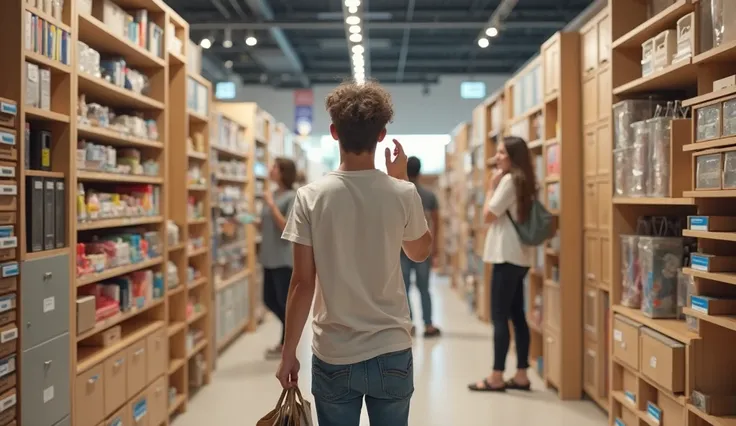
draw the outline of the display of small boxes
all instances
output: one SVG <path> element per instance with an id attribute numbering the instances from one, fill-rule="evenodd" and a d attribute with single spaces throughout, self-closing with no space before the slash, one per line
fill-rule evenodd
<path id="1" fill-rule="evenodd" d="M 718 232 L 732 232 L 736 231 L 736 217 L 728 216 L 708 216 L 701 215 L 697 216 L 688 216 L 688 229 L 695 231 Z"/>
<path id="2" fill-rule="evenodd" d="M 123 37 L 127 28 L 126 19 L 128 15 L 121 7 L 111 0 L 101 0 L 93 2 L 92 15 L 106 25 L 108 31 L 120 37 Z"/>
<path id="3" fill-rule="evenodd" d="M 673 59 L 673 64 L 692 57 L 695 51 L 695 16 L 692 12 L 677 20 L 677 51 Z"/>
<path id="4" fill-rule="evenodd" d="M 690 300 L 690 307 L 694 310 L 701 313 L 711 315 L 731 315 L 736 314 L 736 299 L 724 298 L 718 298 L 699 295 L 691 295 Z"/>
<path id="5" fill-rule="evenodd" d="M 660 70 L 670 65 L 675 54 L 676 54 L 677 44 L 677 36 L 675 30 L 670 29 L 662 32 L 653 38 L 654 43 L 653 66 L 654 71 Z"/>
<path id="6" fill-rule="evenodd" d="M 722 135 L 723 137 L 736 135 L 736 99 L 732 99 L 723 103 L 723 124 Z"/>
<path id="7" fill-rule="evenodd" d="M 16 135 L 15 130 L 8 129 L 0 127 L 0 159 L 5 160 L 10 160 L 14 161 L 17 160 Z"/>
<path id="8" fill-rule="evenodd" d="M 39 68 L 36 64 L 26 63 L 26 90 L 25 103 L 27 106 L 38 107 L 40 103 L 39 99 L 40 91 L 40 83 Z"/>
<path id="9" fill-rule="evenodd" d="M 644 77 L 650 74 L 654 71 L 654 38 L 652 38 L 642 43 L 642 58 L 641 62 L 642 72 L 642 76 Z"/>
<path id="10" fill-rule="evenodd" d="M 18 111 L 17 106 L 17 102 L 3 98 L 0 98 L 0 126 L 11 128 L 15 128 L 15 121 Z"/>
<path id="11" fill-rule="evenodd" d="M 691 268 L 695 270 L 709 272 L 727 272 L 736 271 L 736 256 L 721 256 L 699 253 L 691 253 L 690 257 L 691 263 Z"/>
<path id="12" fill-rule="evenodd" d="M 722 185 L 723 154 L 720 152 L 715 153 L 701 154 L 694 154 L 693 156 L 695 163 L 695 180 L 694 189 L 699 190 L 716 190 L 721 189 Z"/>
<path id="13" fill-rule="evenodd" d="M 724 161 L 722 177 L 722 185 L 723 189 L 731 189 L 736 188 L 736 150 L 732 150 L 724 152 Z"/>
<path id="14" fill-rule="evenodd" d="M 712 105 L 707 106 L 697 109 L 696 120 L 696 141 L 698 142 L 717 138 L 721 136 L 721 103 L 717 103 Z"/>

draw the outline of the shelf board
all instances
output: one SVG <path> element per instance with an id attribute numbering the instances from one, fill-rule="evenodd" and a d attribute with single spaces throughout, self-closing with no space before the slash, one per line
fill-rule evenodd
<path id="1" fill-rule="evenodd" d="M 687 404 L 688 410 L 702 419 L 706 421 L 709 425 L 716 426 L 736 426 L 736 416 L 721 417 L 717 416 L 710 415 L 703 412 L 696 407 L 691 404 Z"/>
<path id="2" fill-rule="evenodd" d="M 53 257 L 60 255 L 69 253 L 69 249 L 66 247 L 63 248 L 46 250 L 35 252 L 26 252 L 24 260 L 34 260 Z"/>
<path id="3" fill-rule="evenodd" d="M 181 322 L 171 321 L 170 322 L 167 328 L 167 333 L 169 337 L 171 337 L 184 330 L 187 326 L 186 322 L 180 321 Z"/>
<path id="4" fill-rule="evenodd" d="M 104 347 L 86 347 L 82 346 L 78 348 L 78 362 L 76 368 L 76 373 L 80 374 L 88 370 L 106 359 L 139 340 L 164 327 L 166 321 L 155 321 L 151 322 L 139 324 L 129 330 L 124 330 L 122 338 L 117 342 L 111 345 Z"/>
<path id="5" fill-rule="evenodd" d="M 34 52 L 26 50 L 25 53 L 25 59 L 29 62 L 33 63 L 40 66 L 48 68 L 52 73 L 71 74 L 72 70 L 70 66 L 65 64 L 60 61 L 49 58 L 41 54 Z"/>
<path id="6" fill-rule="evenodd" d="M 544 285 L 550 287 L 556 288 L 560 288 L 560 284 L 557 282 L 551 279 L 545 279 L 544 281 Z"/>
<path id="7" fill-rule="evenodd" d="M 682 102 L 682 106 L 686 107 L 708 103 L 716 100 L 720 98 L 730 97 L 732 95 L 736 93 L 736 86 L 730 86 L 720 90 L 715 91 L 694 97 L 686 100 Z"/>
<path id="8" fill-rule="evenodd" d="M 196 184 L 188 184 L 187 189 L 190 191 L 206 191 L 208 186 Z"/>
<path id="9" fill-rule="evenodd" d="M 177 394 L 173 401 L 171 403 L 168 409 L 169 416 L 173 415 L 185 402 L 187 398 L 185 394 Z"/>
<path id="10" fill-rule="evenodd" d="M 670 319 L 652 319 L 643 314 L 640 310 L 630 308 L 620 305 L 613 305 L 613 312 L 620 314 L 641 324 L 681 342 L 688 343 L 693 340 L 698 340 L 699 336 L 695 333 L 689 330 L 685 321 Z"/>
<path id="11" fill-rule="evenodd" d="M 215 283 L 215 290 L 220 291 L 249 276 L 250 274 L 250 270 L 246 269 L 224 280 L 219 281 Z"/>
<path id="12" fill-rule="evenodd" d="M 670 91 L 685 88 L 694 87 L 697 82 L 697 67 L 688 59 L 669 66 L 661 70 L 652 73 L 645 77 L 641 77 L 630 82 L 619 86 L 613 89 L 613 95 L 625 95 L 650 92 L 664 90 Z"/>
<path id="13" fill-rule="evenodd" d="M 730 315 L 712 315 L 706 314 L 688 307 L 684 307 L 682 312 L 687 315 L 698 318 L 700 320 L 708 322 L 733 331 L 736 331 L 736 316 Z"/>
<path id="14" fill-rule="evenodd" d="M 26 169 L 24 172 L 25 176 L 34 176 L 39 177 L 52 178 L 63 179 L 65 176 L 63 172 L 44 171 L 38 170 Z"/>
<path id="15" fill-rule="evenodd" d="M 83 275 L 76 278 L 76 286 L 80 287 L 133 272 L 155 266 L 161 263 L 163 259 L 161 256 L 156 258 L 145 260 L 145 261 L 123 266 L 113 268 L 97 273 Z"/>
<path id="16" fill-rule="evenodd" d="M 139 94 L 127 89 L 119 87 L 101 78 L 97 78 L 82 72 L 77 73 L 78 79 L 78 91 L 88 96 L 89 100 L 98 101 L 108 106 L 115 107 L 138 109 L 150 109 L 161 110 L 164 108 L 164 104 L 147 96 Z"/>
<path id="17" fill-rule="evenodd" d="M 205 217 L 202 218 L 188 219 L 188 225 L 195 225 L 204 224 L 208 223 L 208 219 Z"/>
<path id="18" fill-rule="evenodd" d="M 613 204 L 628 205 L 694 205 L 694 200 L 691 198 L 679 198 L 657 197 L 613 197 Z"/>
<path id="19" fill-rule="evenodd" d="M 736 232 L 713 232 L 705 231 L 683 230 L 683 236 L 688 237 L 703 239 L 707 239 L 725 241 L 736 242 Z"/>
<path id="20" fill-rule="evenodd" d="M 189 289 L 193 289 L 206 284 L 208 282 L 208 278 L 205 276 L 203 276 L 192 281 L 187 284 L 187 288 Z"/>
<path id="21" fill-rule="evenodd" d="M 207 154 L 202 152 L 192 151 L 188 151 L 187 154 L 189 158 L 192 158 L 202 160 L 206 160 L 207 158 Z"/>
<path id="22" fill-rule="evenodd" d="M 229 176 L 216 174 L 215 177 L 216 180 L 231 183 L 239 183 L 243 184 L 247 183 L 247 177 Z"/>
<path id="23" fill-rule="evenodd" d="M 683 267 L 683 273 L 691 276 L 729 284 L 736 285 L 736 273 L 732 272 L 711 272 L 696 270 L 689 267 Z"/>
<path id="24" fill-rule="evenodd" d="M 188 108 L 187 112 L 190 120 L 191 121 L 202 124 L 206 124 L 209 120 L 207 116 L 194 111 Z"/>
<path id="25" fill-rule="evenodd" d="M 556 174 L 554 175 L 550 175 L 545 177 L 545 183 L 555 183 L 560 181 L 560 176 Z"/>
<path id="26" fill-rule="evenodd" d="M 208 252 L 208 248 L 207 246 L 203 246 L 203 247 L 192 249 L 191 248 L 187 250 L 187 255 L 188 257 L 192 257 L 200 255 Z"/>
<path id="27" fill-rule="evenodd" d="M 211 148 L 219 153 L 217 154 L 222 154 L 228 156 L 240 159 L 247 159 L 249 154 L 242 152 L 238 151 L 234 149 L 226 147 L 222 147 L 212 143 Z"/>
<path id="28" fill-rule="evenodd" d="M 692 191 L 685 191 L 683 195 L 694 198 L 725 198 L 736 197 L 736 190 L 694 190 Z"/>
<path id="29" fill-rule="evenodd" d="M 174 62 L 178 64 L 183 65 L 187 63 L 186 59 L 183 55 L 170 51 L 167 52 L 170 62 Z"/>
<path id="30" fill-rule="evenodd" d="M 533 149 L 537 149 L 543 147 L 545 142 L 543 139 L 536 139 L 538 140 L 531 141 L 527 143 L 528 149 L 533 150 Z"/>
<path id="31" fill-rule="evenodd" d="M 86 125 L 78 125 L 77 128 L 78 136 L 81 138 L 85 138 L 100 142 L 105 142 L 117 146 L 129 146 L 144 147 L 161 149 L 165 146 L 162 142 L 145 139 L 127 135 L 114 131 L 116 130 Z"/>
<path id="32" fill-rule="evenodd" d="M 37 8 L 29 4 L 24 4 L 25 9 L 38 17 L 68 33 L 72 33 L 71 27 L 69 26 L 40 9 Z"/>
<path id="33" fill-rule="evenodd" d="M 207 309 L 203 308 L 201 311 L 193 313 L 190 318 L 188 318 L 186 322 L 189 325 L 203 318 L 207 315 Z"/>
<path id="34" fill-rule="evenodd" d="M 102 229 L 111 228 L 149 224 L 155 224 L 163 222 L 163 216 L 144 216 L 142 217 L 120 218 L 93 220 L 85 222 L 77 223 L 76 227 L 78 231 Z"/>
<path id="35" fill-rule="evenodd" d="M 172 245 L 171 244 L 168 248 L 169 253 L 180 250 L 186 247 L 186 243 L 184 242 L 179 242 L 179 243 Z"/>
<path id="36" fill-rule="evenodd" d="M 182 285 L 178 285 L 176 286 L 168 289 L 167 293 L 167 297 L 172 297 L 183 292 L 185 288 L 186 287 Z"/>
<path id="37" fill-rule="evenodd" d="M 206 339 L 202 339 L 199 343 L 196 344 L 193 348 L 187 355 L 187 359 L 191 358 L 196 354 L 204 349 L 207 345 L 207 341 Z"/>
<path id="38" fill-rule="evenodd" d="M 700 65 L 702 64 L 723 63 L 728 63 L 736 61 L 736 41 L 731 41 L 697 55 L 693 58 L 693 62 Z"/>
<path id="39" fill-rule="evenodd" d="M 134 308 L 127 312 L 121 312 L 111 317 L 98 322 L 97 322 L 93 328 L 77 335 L 77 341 L 83 340 L 90 337 L 111 327 L 136 316 L 140 314 L 163 304 L 164 302 L 164 298 L 160 298 L 149 303 L 145 306 L 141 308 Z"/>
<path id="40" fill-rule="evenodd" d="M 175 358 L 170 360 L 169 365 L 168 373 L 170 376 L 172 375 L 182 367 L 186 364 L 186 360 L 179 358 Z"/>
<path id="41" fill-rule="evenodd" d="M 114 173 L 99 172 L 83 170 L 77 170 L 77 180 L 82 181 L 110 182 L 123 183 L 159 184 L 163 183 L 163 178 L 155 176 Z"/>
<path id="42" fill-rule="evenodd" d="M 736 137 L 727 137 L 723 138 L 687 144 L 683 145 L 683 151 L 689 152 L 692 151 L 696 151 L 714 148 L 719 148 L 731 146 L 736 144 Z"/>
<path id="43" fill-rule="evenodd" d="M 92 16 L 81 13 L 78 16 L 78 40 L 103 53 L 113 54 L 124 57 L 128 66 L 135 68 L 151 68 L 155 67 L 160 68 L 165 66 L 165 61 L 155 56 L 146 50 L 130 41 L 109 32 L 107 26 L 96 18 Z"/>
<path id="44" fill-rule="evenodd" d="M 70 117 L 67 115 L 58 113 L 51 111 L 38 108 L 30 106 L 24 106 L 27 119 L 31 120 L 46 121 L 51 122 L 66 123 L 70 123 Z"/>
<path id="45" fill-rule="evenodd" d="M 612 49 L 622 48 L 631 49 L 640 49 L 643 43 L 661 33 L 662 31 L 676 27 L 677 20 L 681 18 L 694 10 L 694 7 L 690 0 L 679 0 L 673 4 L 614 41 L 611 46 Z"/>

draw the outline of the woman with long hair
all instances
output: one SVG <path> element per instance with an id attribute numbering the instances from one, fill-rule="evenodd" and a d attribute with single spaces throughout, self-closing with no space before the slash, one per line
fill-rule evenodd
<path id="1" fill-rule="evenodd" d="M 509 389 L 530 391 L 530 382 L 527 374 L 530 336 L 525 314 L 524 289 L 524 279 L 531 265 L 532 247 L 523 245 L 513 223 L 523 223 L 527 220 L 537 193 L 537 184 L 529 150 L 525 141 L 517 137 L 506 137 L 497 147 L 497 168 L 491 178 L 483 211 L 485 222 L 490 224 L 486 237 L 483 257 L 484 262 L 492 264 L 491 291 L 491 313 L 494 330 L 494 364 L 492 373 L 481 381 L 468 385 L 471 391 L 502 392 Z M 509 319 L 513 325 L 515 334 L 517 359 L 517 371 L 512 379 L 504 382 L 505 363 L 510 344 Z"/>
<path id="2" fill-rule="evenodd" d="M 284 329 L 287 299 L 293 267 L 292 244 L 281 238 L 289 212 L 294 202 L 296 192 L 293 189 L 297 176 L 296 164 L 291 159 L 279 157 L 275 160 L 269 171 L 269 179 L 276 184 L 276 191 L 264 191 L 264 201 L 266 205 L 262 210 L 261 221 L 261 231 L 262 239 L 259 256 L 264 271 L 263 286 L 264 305 L 282 322 L 282 330 L 279 344 L 267 350 L 266 355 L 267 359 L 280 359 L 284 338 Z"/>

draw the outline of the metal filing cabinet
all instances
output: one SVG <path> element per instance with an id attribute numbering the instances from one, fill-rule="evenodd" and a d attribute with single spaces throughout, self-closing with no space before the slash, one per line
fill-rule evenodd
<path id="1" fill-rule="evenodd" d="M 64 417 L 70 414 L 70 361 L 70 334 L 66 333 L 38 346 L 21 353 L 21 414 L 24 424 L 36 426 L 51 426 L 57 423 L 70 425 L 63 422 Z"/>
<path id="2" fill-rule="evenodd" d="M 54 426 L 71 426 L 71 419 L 69 415 L 62 420 L 55 424 Z"/>
<path id="3" fill-rule="evenodd" d="M 22 349 L 26 350 L 34 347 L 52 338 L 69 331 L 69 285 L 69 258 L 67 254 L 59 256 L 23 262 L 21 266 L 21 303 L 22 307 L 19 327 L 22 334 Z"/>

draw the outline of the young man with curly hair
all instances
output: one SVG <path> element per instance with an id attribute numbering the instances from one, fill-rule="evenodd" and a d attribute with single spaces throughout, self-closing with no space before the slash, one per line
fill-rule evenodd
<path id="1" fill-rule="evenodd" d="M 329 132 L 339 142 L 341 163 L 337 171 L 299 189 L 282 237 L 294 243 L 294 267 L 287 305 L 286 336 L 277 377 L 285 388 L 296 386 L 300 366 L 295 354 L 314 298 L 313 331 L 312 388 L 320 426 L 358 426 L 364 398 L 372 426 L 408 426 L 410 399 L 413 393 L 413 365 L 410 315 L 400 261 L 401 248 L 412 261 L 421 262 L 430 255 L 432 242 L 420 197 L 415 186 L 408 181 L 406 156 L 400 143 L 394 139 L 393 157 L 390 148 L 385 149 L 386 174 L 374 168 L 376 145 L 386 137 L 386 125 L 393 119 L 393 107 L 389 93 L 376 83 L 343 83 L 326 98 L 326 107 L 332 121 Z"/>

